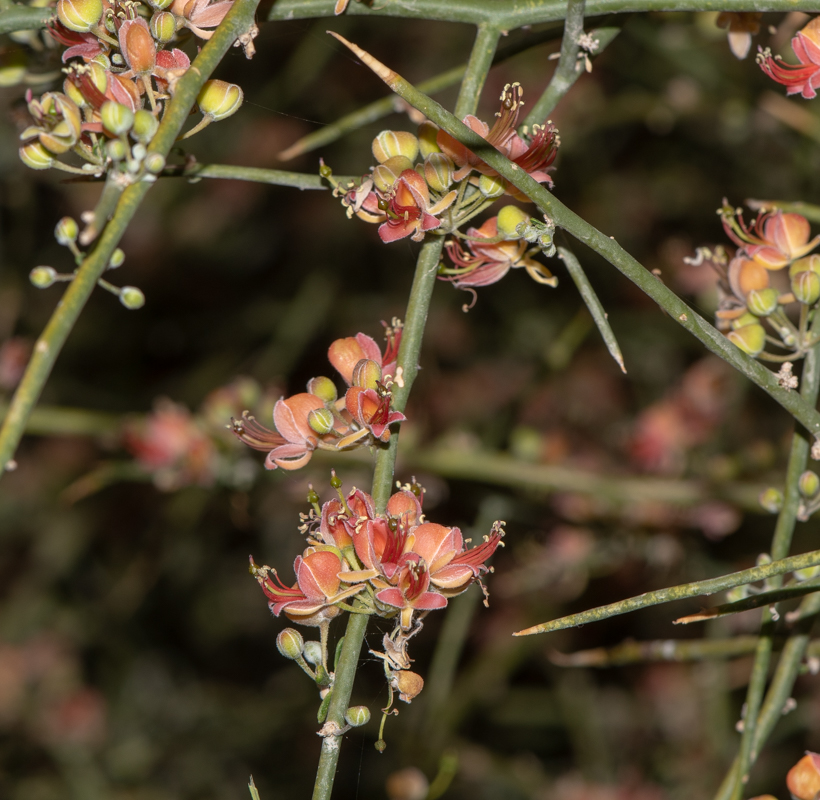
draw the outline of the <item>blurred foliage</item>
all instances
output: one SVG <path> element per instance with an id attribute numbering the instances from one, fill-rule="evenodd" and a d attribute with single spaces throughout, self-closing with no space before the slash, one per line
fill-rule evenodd
<path id="1" fill-rule="evenodd" d="M 263 800 L 309 795 L 320 743 L 315 734 L 316 695 L 305 676 L 275 651 L 278 629 L 246 567 L 249 552 L 289 576 L 309 481 L 327 498 L 331 465 L 349 485 L 370 486 L 367 459 L 317 457 L 300 473 L 265 473 L 259 456 L 234 444 L 223 426 L 246 406 L 266 421 L 274 400 L 326 371 L 329 341 L 361 331 L 380 338 L 380 321 L 403 315 L 417 245 L 381 245 L 374 227 L 347 218 L 329 194 L 227 181 L 164 179 L 154 188 L 122 244 L 128 258 L 115 277 L 144 290 L 147 306 L 129 313 L 109 294 L 97 291 L 67 343 L 42 403 L 87 410 L 82 433 L 28 437 L 0 495 L 0 796 L 14 800 L 165 800 L 246 798 L 251 773 Z M 411 400 L 397 478 L 407 481 L 428 450 L 509 455 L 518 462 L 576 469 L 608 480 L 640 475 L 700 486 L 701 499 L 681 504 L 588 490 L 558 492 L 417 470 L 436 520 L 484 534 L 496 515 L 508 520 L 506 548 L 496 555 L 489 610 L 480 607 L 477 588 L 457 600 L 415 640 L 416 670 L 427 676 L 426 692 L 387 723 L 387 752 L 373 749 L 387 686 L 379 663 L 366 663 L 358 675 L 353 701 L 370 706 L 374 720 L 348 734 L 335 790 L 339 800 L 385 796 L 421 785 L 413 766 L 454 799 L 671 800 L 710 796 L 737 749 L 735 729 L 751 660 L 652 663 L 599 670 L 558 667 L 551 655 L 639 640 L 756 634 L 759 612 L 673 630 L 671 619 L 698 610 L 695 602 L 658 608 L 546 637 L 512 638 L 510 633 L 539 621 L 648 590 L 750 566 L 769 542 L 773 519 L 723 500 L 726 486 L 781 485 L 790 423 L 781 409 L 712 357 L 602 260 L 577 250 L 624 350 L 626 377 L 609 357 L 560 262 L 558 289 L 536 286 L 520 270 L 484 291 L 467 315 L 461 310 L 467 296 L 442 283 L 434 295 L 418 382 Z M 738 206 L 747 197 L 817 202 L 820 182 L 816 105 L 786 99 L 752 62 L 735 60 L 711 14 L 636 15 L 553 114 L 563 140 L 554 177 L 558 196 L 708 315 L 715 306 L 713 275 L 682 262 L 698 245 L 724 241 L 716 211 L 724 196 Z M 340 174 L 361 174 L 371 165 L 370 139 L 385 126 L 414 128 L 399 114 L 284 166 L 276 156 L 296 139 L 383 95 L 383 85 L 323 33 L 328 26 L 345 33 L 415 83 L 464 62 L 472 41 L 469 27 L 360 17 L 263 25 L 252 63 L 233 51 L 216 76 L 244 86 L 243 111 L 184 144 L 199 161 L 316 171 L 320 155 Z M 100 187 L 27 170 L 17 161 L 16 129 L 24 90 L 3 89 L 0 122 L 0 383 L 7 394 L 62 290 L 30 287 L 27 272 L 40 263 L 68 272 L 69 255 L 52 240 L 54 223 L 92 207 Z M 817 682 L 806 681 L 754 774 L 749 791 L 786 796 L 783 775 L 807 747 L 820 748 Z M 158 406 L 208 449 L 201 472 L 177 461 L 161 475 L 134 458 L 149 413 Z M 549 80 L 559 40 L 520 54 L 491 72 L 480 115 L 489 119 L 504 83 L 519 81 L 532 102 Z M 806 15 L 765 15 L 758 44 L 781 48 Z M 799 525 L 795 551 L 816 548 L 817 524 Z"/>

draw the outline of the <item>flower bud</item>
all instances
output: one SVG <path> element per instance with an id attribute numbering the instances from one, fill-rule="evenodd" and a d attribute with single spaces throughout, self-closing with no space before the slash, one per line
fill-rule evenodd
<path id="1" fill-rule="evenodd" d="M 329 433 L 333 430 L 334 424 L 334 417 L 331 411 L 326 408 L 312 409 L 307 416 L 307 423 L 313 431 L 320 435 L 324 435 Z"/>
<path id="2" fill-rule="evenodd" d="M 451 159 L 446 155 L 442 153 L 432 153 L 425 158 L 424 171 L 425 178 L 429 186 L 436 192 L 443 193 L 449 189 L 453 182 L 453 175 L 455 166 Z"/>
<path id="3" fill-rule="evenodd" d="M 419 141 L 412 133 L 405 131 L 398 131 L 384 130 L 372 141 L 372 151 L 374 156 L 379 163 L 383 163 L 396 156 L 402 156 L 414 163 L 419 151 Z"/>
<path id="4" fill-rule="evenodd" d="M 503 179 L 497 176 L 492 176 L 481 175 L 479 179 L 479 190 L 484 197 L 488 199 L 494 199 L 502 196 L 505 192 L 505 185 Z"/>
<path id="5" fill-rule="evenodd" d="M 159 125 L 159 121 L 151 112 L 146 109 L 139 109 L 134 114 L 134 120 L 131 132 L 131 136 L 139 142 L 147 143 L 153 138 Z"/>
<path id="6" fill-rule="evenodd" d="M 147 171 L 152 174 L 159 174 L 165 167 L 166 162 L 164 157 L 161 153 L 153 152 L 148 154 L 144 157 L 143 164 Z"/>
<path id="7" fill-rule="evenodd" d="M 804 271 L 798 273 L 791 278 L 791 288 L 796 300 L 806 305 L 813 305 L 820 297 L 820 275 L 812 271 Z"/>
<path id="8" fill-rule="evenodd" d="M 103 126 L 107 131 L 116 136 L 122 135 L 128 133 L 132 127 L 134 122 L 134 112 L 126 106 L 115 101 L 108 100 L 104 103 L 100 110 L 100 115 Z"/>
<path id="9" fill-rule="evenodd" d="M 345 713 L 345 721 L 352 727 L 358 727 L 367 724 L 371 718 L 371 714 L 368 708 L 362 705 L 349 707 Z"/>
<path id="10" fill-rule="evenodd" d="M 305 643 L 302 651 L 305 659 L 314 666 L 322 664 L 322 649 L 320 643 L 312 640 Z"/>
<path id="11" fill-rule="evenodd" d="M 799 259 L 793 262 L 789 269 L 789 275 L 792 279 L 797 273 L 809 271 L 820 274 L 820 255 L 814 254 Z"/>
<path id="12" fill-rule="evenodd" d="M 433 153 L 441 151 L 437 143 L 437 137 L 439 130 L 438 126 L 426 119 L 418 128 L 418 139 L 420 152 L 424 158 Z"/>
<path id="13" fill-rule="evenodd" d="M 22 83 L 25 78 L 27 69 L 25 65 L 9 65 L 0 68 L 0 88 L 5 88 L 14 86 Z"/>
<path id="14" fill-rule="evenodd" d="M 744 352 L 753 357 L 758 355 L 764 350 L 766 333 L 764 328 L 759 324 L 750 324 L 738 328 L 728 333 L 727 338 L 740 349 Z"/>
<path id="15" fill-rule="evenodd" d="M 105 146 L 107 156 L 116 162 L 121 161 L 128 156 L 128 149 L 125 143 L 119 139 L 110 139 Z"/>
<path id="16" fill-rule="evenodd" d="M 104 11 L 103 0 L 58 0 L 56 11 L 60 22 L 67 28 L 76 32 L 88 32 L 99 23 Z"/>
<path id="17" fill-rule="evenodd" d="M 124 286 L 120 291 L 119 297 L 122 305 L 131 310 L 135 310 L 141 308 L 145 303 L 145 297 L 143 293 L 139 288 L 131 286 Z"/>
<path id="18" fill-rule="evenodd" d="M 402 156 L 396 156 L 381 164 L 376 167 L 371 176 L 376 187 L 383 192 L 389 191 L 403 171 L 413 168 L 412 162 L 408 159 Z"/>
<path id="19" fill-rule="evenodd" d="M 239 109 L 243 101 L 243 93 L 241 88 L 237 85 L 214 79 L 206 81 L 197 98 L 197 103 L 201 112 L 215 121 L 221 120 L 230 116 Z"/>
<path id="20" fill-rule="evenodd" d="M 362 359 L 358 361 L 353 370 L 352 377 L 352 386 L 368 389 L 375 389 L 382 376 L 381 368 L 377 362 L 369 359 Z"/>
<path id="21" fill-rule="evenodd" d="M 812 580 L 820 575 L 820 565 L 799 570 L 795 570 L 793 574 L 796 580 L 803 582 L 805 581 Z"/>
<path id="22" fill-rule="evenodd" d="M 67 216 L 61 219 L 55 228 L 55 238 L 60 245 L 66 246 L 76 241 L 79 233 L 77 222 L 72 218 Z"/>
<path id="23" fill-rule="evenodd" d="M 311 379 L 307 384 L 307 391 L 312 394 L 318 397 L 326 403 L 334 402 L 338 396 L 336 387 L 332 380 L 323 376 L 319 376 Z"/>
<path id="24" fill-rule="evenodd" d="M 175 0 L 147 0 L 148 4 L 153 8 L 161 11 L 167 9 Z"/>
<path id="25" fill-rule="evenodd" d="M 42 289 L 48 288 L 55 283 L 57 276 L 56 270 L 49 266 L 38 266 L 31 270 L 29 274 L 30 282 L 36 287 Z"/>
<path id="26" fill-rule="evenodd" d="M 151 34 L 156 41 L 164 44 L 170 41 L 174 38 L 176 31 L 176 18 L 172 13 L 164 11 L 158 11 L 152 17 L 149 24 Z"/>
<path id="27" fill-rule="evenodd" d="M 810 498 L 814 497 L 820 490 L 820 479 L 817 474 L 810 470 L 801 473 L 798 483 L 798 487 L 800 492 L 803 497 Z"/>
<path id="28" fill-rule="evenodd" d="M 108 269 L 115 269 L 119 267 L 123 264 L 125 259 L 125 255 L 124 251 L 120 248 L 116 248 L 113 252 L 109 260 Z"/>
<path id="29" fill-rule="evenodd" d="M 385 787 L 388 800 L 424 800 L 430 795 L 430 784 L 423 772 L 415 767 L 409 767 L 396 771 L 389 775 L 385 782 Z"/>
<path id="30" fill-rule="evenodd" d="M 120 27 L 118 34 L 121 53 L 131 71 L 137 75 L 146 75 L 152 72 L 156 65 L 157 48 L 148 25 L 140 16 L 135 19 L 126 20 Z"/>
<path id="31" fill-rule="evenodd" d="M 738 317 L 732 320 L 731 325 L 733 329 L 736 329 L 748 325 L 754 324 L 758 322 L 758 318 L 753 315 L 752 313 L 747 311 L 743 313 Z"/>
<path id="32" fill-rule="evenodd" d="M 750 312 L 758 317 L 767 317 L 777 309 L 779 300 L 779 294 L 775 288 L 767 288 L 765 289 L 750 291 L 747 297 L 747 306 Z"/>
<path id="33" fill-rule="evenodd" d="M 295 660 L 301 657 L 304 646 L 304 641 L 302 635 L 296 630 L 292 628 L 284 628 L 278 635 L 276 641 L 277 648 L 282 656 L 291 660 Z"/>
<path id="34" fill-rule="evenodd" d="M 786 779 L 788 789 L 795 800 L 815 800 L 820 790 L 820 755 L 808 751 L 805 756 L 788 772 Z"/>
<path id="35" fill-rule="evenodd" d="M 379 739 L 374 745 L 376 750 L 381 753 L 386 750 L 387 745 L 384 739 Z"/>
<path id="36" fill-rule="evenodd" d="M 19 149 L 19 155 L 24 164 L 30 168 L 37 170 L 48 169 L 54 164 L 55 160 L 51 153 L 39 142 L 34 141 Z"/>
<path id="37" fill-rule="evenodd" d="M 499 234 L 511 239 L 520 237 L 517 233 L 517 227 L 522 224 L 528 224 L 530 221 L 530 215 L 517 206 L 510 205 L 502 207 L 497 216 L 497 229 Z"/>
<path id="38" fill-rule="evenodd" d="M 760 494 L 759 498 L 759 502 L 762 508 L 770 513 L 778 513 L 782 508 L 784 499 L 781 491 L 773 487 L 769 487 Z"/>

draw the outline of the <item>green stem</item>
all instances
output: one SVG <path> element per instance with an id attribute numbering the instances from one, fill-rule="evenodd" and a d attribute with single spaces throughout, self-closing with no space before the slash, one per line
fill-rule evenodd
<path id="1" fill-rule="evenodd" d="M 0 34 L 23 30 L 33 30 L 42 28 L 56 17 L 52 7 L 36 8 L 15 4 L 11 4 L 0 12 Z"/>
<path id="2" fill-rule="evenodd" d="M 486 78 L 494 59 L 500 35 L 500 29 L 495 25 L 484 23 L 479 23 L 476 37 L 453 114 L 460 119 L 467 115 L 475 112 Z"/>
<path id="3" fill-rule="evenodd" d="M 206 164 L 194 163 L 190 165 L 170 166 L 163 171 L 162 177 L 183 177 L 193 181 L 204 178 L 234 180 L 238 180 L 297 188 L 303 190 L 327 190 L 327 182 L 317 174 L 310 174 L 279 170 L 223 164 Z M 352 180 L 361 180 L 353 176 L 333 176 L 339 181 L 344 184 Z"/>
<path id="4" fill-rule="evenodd" d="M 799 213 L 811 222 L 820 223 L 820 206 L 800 201 L 793 202 L 774 200 L 762 200 L 750 199 L 745 202 L 749 207 L 755 210 L 764 212 L 772 210 L 779 209 L 787 213 Z"/>
<path id="5" fill-rule="evenodd" d="M 114 214 L 93 252 L 87 257 L 77 271 L 75 279 L 68 287 L 37 343 L 22 380 L 15 393 L 0 431 L 0 476 L 3 466 L 13 467 L 12 459 L 26 426 L 27 420 L 39 398 L 46 381 L 67 338 L 100 277 L 107 268 L 111 256 L 152 183 L 141 181 L 129 187 L 122 193 Z M 179 82 L 158 130 L 147 150 L 167 156 L 189 113 L 203 84 L 238 37 L 248 30 L 252 24 L 259 0 L 237 0 L 228 14 Z"/>
<path id="6" fill-rule="evenodd" d="M 768 564 L 702 581 L 693 582 L 649 592 L 614 603 L 563 617 L 528 628 L 513 634 L 518 636 L 552 632 L 601 620 L 651 606 L 701 596 L 706 596 L 738 586 L 757 582 L 778 575 L 813 566 L 820 565 L 820 549 L 800 555 L 774 561 Z"/>

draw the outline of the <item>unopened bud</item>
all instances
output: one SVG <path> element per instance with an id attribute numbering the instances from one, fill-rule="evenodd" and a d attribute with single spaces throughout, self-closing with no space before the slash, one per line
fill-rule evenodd
<path id="1" fill-rule="evenodd" d="M 76 241 L 79 233 L 78 225 L 73 218 L 66 216 L 59 221 L 55 228 L 55 238 L 58 243 L 63 246 L 67 246 Z"/>
<path id="2" fill-rule="evenodd" d="M 773 288 L 765 288 L 767 289 L 754 290 L 750 291 L 747 297 L 747 306 L 749 310 L 758 317 L 767 317 L 777 309 L 779 300 L 779 294 L 777 290 Z"/>
<path id="3" fill-rule="evenodd" d="M 402 156 L 396 156 L 377 166 L 372 173 L 372 178 L 376 187 L 383 192 L 389 191 L 403 171 L 414 168 L 412 162 L 408 159 Z"/>
<path id="4" fill-rule="evenodd" d="M 794 800 L 815 800 L 820 790 L 820 755 L 808 751 L 805 756 L 789 771 L 786 778 L 787 786 Z"/>
<path id="5" fill-rule="evenodd" d="M 378 752 L 382 753 L 387 749 L 387 745 L 384 739 L 380 739 L 373 745 Z"/>
<path id="6" fill-rule="evenodd" d="M 148 143 L 154 136 L 159 126 L 159 121 L 151 112 L 146 109 L 139 109 L 134 114 L 133 126 L 131 130 L 131 136 L 139 142 Z"/>
<path id="7" fill-rule="evenodd" d="M 301 657 L 304 645 L 304 641 L 302 635 L 296 630 L 292 628 L 284 628 L 278 635 L 276 641 L 277 648 L 282 656 L 291 660 L 295 660 Z"/>
<path id="8" fill-rule="evenodd" d="M 414 163 L 419 151 L 419 141 L 413 134 L 406 131 L 398 131 L 384 130 L 372 141 L 372 151 L 374 156 L 379 163 L 383 163 L 396 156 L 402 156 Z"/>
<path id="9" fill-rule="evenodd" d="M 205 82 L 197 98 L 197 103 L 201 112 L 215 121 L 223 120 L 235 113 L 243 103 L 243 90 L 237 85 L 214 79 Z"/>
<path id="10" fill-rule="evenodd" d="M 173 2 L 173 0 L 147 0 L 148 4 L 153 8 L 157 10 L 163 10 L 169 7 Z"/>
<path id="11" fill-rule="evenodd" d="M 502 178 L 495 176 L 491 176 L 481 175 L 479 179 L 479 190 L 484 197 L 488 199 L 494 199 L 502 196 L 505 192 L 505 184 Z"/>
<path id="12" fill-rule="evenodd" d="M 36 141 L 34 141 L 19 149 L 19 156 L 22 162 L 30 168 L 37 170 L 49 169 L 55 163 L 55 158 L 43 145 Z"/>
<path id="13" fill-rule="evenodd" d="M 322 649 L 320 643 L 312 640 L 305 643 L 302 651 L 305 658 L 310 664 L 319 665 L 322 663 Z"/>
<path id="14" fill-rule="evenodd" d="M 152 174 L 159 174 L 165 168 L 165 159 L 163 155 L 157 152 L 148 153 L 144 158 L 143 165 L 147 171 Z"/>
<path id="15" fill-rule="evenodd" d="M 127 145 L 119 139 L 112 139 L 107 141 L 105 147 L 107 156 L 113 161 L 118 162 L 123 160 L 129 155 Z"/>
<path id="16" fill-rule="evenodd" d="M 806 305 L 813 305 L 820 297 L 820 275 L 812 271 L 804 271 L 798 273 L 791 278 L 791 288 L 796 300 Z"/>
<path id="17" fill-rule="evenodd" d="M 744 352 L 753 357 L 758 355 L 764 350 L 766 333 L 764 328 L 759 324 L 749 324 L 732 331 L 727 334 L 727 338 L 740 349 Z"/>
<path id="18" fill-rule="evenodd" d="M 349 707 L 345 713 L 345 721 L 352 727 L 358 727 L 367 724 L 371 718 L 371 714 L 368 708 L 362 705 Z"/>
<path id="19" fill-rule="evenodd" d="M 799 259 L 793 262 L 789 269 L 789 274 L 790 278 L 801 272 L 809 271 L 820 274 L 820 255 L 813 254 Z"/>
<path id="20" fill-rule="evenodd" d="M 801 474 L 798 483 L 800 494 L 807 498 L 813 498 L 820 490 L 820 479 L 817 474 L 809 469 Z"/>
<path id="21" fill-rule="evenodd" d="M 104 103 L 100 110 L 100 118 L 105 129 L 115 136 L 126 134 L 131 130 L 134 122 L 134 113 L 131 109 L 120 103 L 109 100 Z"/>
<path id="22" fill-rule="evenodd" d="M 124 251 L 120 248 L 116 248 L 113 252 L 109 260 L 108 269 L 115 269 L 119 267 L 123 264 L 125 259 L 125 255 Z"/>
<path id="23" fill-rule="evenodd" d="M 103 0 L 58 0 L 56 10 L 58 18 L 65 27 L 76 32 L 87 32 L 97 25 L 102 17 L 104 9 Z"/>
<path id="24" fill-rule="evenodd" d="M 530 215 L 517 206 L 507 205 L 500 210 L 497 216 L 497 229 L 499 234 L 509 238 L 518 238 L 517 229 L 520 224 L 529 224 L 530 220 Z"/>
<path id="25" fill-rule="evenodd" d="M 425 178 L 429 186 L 435 191 L 441 193 L 445 192 L 449 189 L 453 182 L 453 177 L 455 166 L 451 159 L 445 153 L 432 153 L 425 158 L 424 171 Z"/>
<path id="26" fill-rule="evenodd" d="M 164 44 L 170 41 L 174 38 L 176 31 L 176 17 L 172 13 L 164 11 L 158 11 L 152 17 L 149 24 L 151 34 L 156 41 Z"/>
<path id="27" fill-rule="evenodd" d="M 353 370 L 352 377 L 352 382 L 354 386 L 366 389 L 375 389 L 382 376 L 381 368 L 377 362 L 369 359 L 362 359 L 358 361 Z"/>
<path id="28" fill-rule="evenodd" d="M 420 151 L 423 157 L 427 157 L 432 153 L 441 151 L 437 143 L 437 137 L 439 130 L 438 126 L 426 119 L 418 128 L 418 139 Z"/>
<path id="29" fill-rule="evenodd" d="M 57 276 L 56 270 L 49 266 L 38 266 L 31 270 L 29 274 L 30 282 L 36 287 L 42 289 L 48 288 L 55 283 Z"/>
<path id="30" fill-rule="evenodd" d="M 25 65 L 8 65 L 10 66 L 0 67 L 0 88 L 5 88 L 15 86 L 23 82 L 27 71 Z"/>
<path id="31" fill-rule="evenodd" d="M 145 297 L 143 293 L 139 288 L 131 286 L 125 286 L 120 290 L 119 297 L 120 301 L 127 309 L 134 310 L 141 308 L 145 303 Z"/>
<path id="32" fill-rule="evenodd" d="M 782 508 L 784 499 L 781 491 L 773 487 L 769 487 L 760 494 L 759 498 L 759 502 L 762 508 L 770 513 L 778 513 Z"/>
<path id="33" fill-rule="evenodd" d="M 317 397 L 326 403 L 334 402 L 338 396 L 336 386 L 332 380 L 324 376 L 319 376 L 311 379 L 307 384 L 307 391 Z"/>
<path id="34" fill-rule="evenodd" d="M 326 408 L 312 409 L 308 415 L 307 420 L 308 424 L 313 431 L 320 435 L 324 435 L 329 433 L 333 430 L 334 424 L 334 417 L 331 411 Z"/>
<path id="35" fill-rule="evenodd" d="M 793 574 L 796 580 L 803 582 L 804 581 L 812 580 L 820 575 L 820 565 L 799 570 L 795 570 Z"/>

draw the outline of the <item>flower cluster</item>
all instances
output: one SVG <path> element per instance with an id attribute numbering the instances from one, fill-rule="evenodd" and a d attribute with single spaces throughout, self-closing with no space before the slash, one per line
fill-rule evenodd
<path id="1" fill-rule="evenodd" d="M 38 99 L 27 93 L 28 109 L 33 122 L 21 134 L 20 158 L 32 169 L 58 168 L 66 171 L 99 176 L 105 172 L 114 173 L 122 186 L 137 180 L 152 180 L 164 167 L 164 157 L 147 149 L 157 130 L 169 98 L 174 94 L 176 83 L 190 67 L 189 55 L 174 45 L 187 30 L 202 39 L 208 39 L 230 9 L 233 0 L 145 0 L 57 0 L 56 19 L 47 29 L 55 41 L 66 46 L 61 58 L 66 65 L 63 92 L 47 92 Z M 204 118 L 189 134 L 236 112 L 243 100 L 241 88 L 216 79 L 205 83 L 197 101 Z M 71 152 L 85 162 L 81 167 L 59 159 Z"/>
<path id="2" fill-rule="evenodd" d="M 232 428 L 237 437 L 254 449 L 268 452 L 264 465 L 269 469 L 296 470 L 307 464 L 316 449 L 339 450 L 385 442 L 390 438 L 390 425 L 407 419 L 402 413 L 391 410 L 391 387 L 394 381 L 401 384 L 400 370 L 395 366 L 401 337 L 401 323 L 394 319 L 393 325 L 385 326 L 386 346 L 383 354 L 372 338 L 362 333 L 334 341 L 328 351 L 328 358 L 348 387 L 343 397 L 338 397 L 336 386 L 331 379 L 323 376 L 312 378 L 307 385 L 307 391 L 276 402 L 273 414 L 275 430 L 268 429 L 246 412 L 238 419 L 232 419 Z"/>
<path id="3" fill-rule="evenodd" d="M 308 534 L 308 546 L 293 564 L 297 583 L 289 587 L 282 582 L 274 569 L 250 562 L 250 570 L 264 592 L 274 616 L 283 614 L 295 623 L 322 628 L 324 642 L 329 621 L 345 610 L 398 620 L 395 630 L 384 638 L 385 652 L 375 654 L 382 658 L 391 683 L 408 702 L 422 689 L 423 679 L 408 670 L 407 642 L 420 628 L 422 619 L 429 611 L 446 607 L 449 598 L 462 593 L 491 569 L 485 564 L 502 542 L 502 523 L 498 523 L 480 545 L 467 550 L 460 529 L 425 521 L 422 511 L 423 490 L 415 482 L 391 496 L 383 513 L 376 513 L 371 495 L 355 488 L 346 495 L 341 491 L 341 480 L 334 475 L 332 483 L 339 496 L 319 507 L 318 498 L 312 490 L 309 499 L 313 506 L 309 515 L 303 515 L 302 531 Z M 346 602 L 355 597 L 355 608 Z"/>
<path id="4" fill-rule="evenodd" d="M 800 93 L 804 99 L 813 99 L 816 95 L 816 90 L 820 83 L 820 17 L 815 17 L 793 37 L 791 44 L 799 63 L 795 65 L 785 63 L 780 56 L 773 56 L 768 48 L 758 53 L 757 61 L 763 70 L 775 81 L 787 87 L 787 95 Z"/>
<path id="5" fill-rule="evenodd" d="M 716 314 L 719 329 L 728 331 L 727 336 L 737 346 L 750 355 L 777 361 L 786 361 L 801 357 L 815 342 L 808 330 L 810 311 L 820 297 L 820 255 L 808 255 L 820 242 L 820 235 L 810 239 L 810 225 L 802 215 L 777 210 L 759 213 L 754 223 L 749 226 L 744 222 L 741 211 L 725 204 L 719 211 L 726 234 L 739 247 L 731 259 L 721 247 L 713 252 L 701 247 L 695 259 L 688 259 L 689 263 L 709 262 L 719 275 L 719 305 Z M 789 289 L 773 285 L 772 275 L 788 267 Z M 800 304 L 799 321 L 797 327 L 787 315 L 783 307 L 795 302 Z M 767 340 L 788 351 L 785 356 L 763 353 Z M 763 325 L 764 319 L 779 337 L 779 341 L 770 339 Z"/>
<path id="6" fill-rule="evenodd" d="M 502 197 L 509 196 L 524 202 L 528 199 L 486 163 L 482 158 L 431 122 L 422 122 L 417 135 L 404 131 L 383 130 L 372 142 L 372 152 L 378 164 L 357 184 L 343 185 L 333 179 L 331 169 L 323 164 L 320 174 L 331 181 L 348 214 L 378 225 L 379 237 L 387 243 L 408 237 L 420 242 L 426 234 L 455 236 L 446 248 L 455 267 L 441 267 L 440 276 L 460 288 L 488 285 L 500 279 L 512 267 L 524 267 L 535 280 L 554 286 L 556 281 L 548 270 L 532 258 L 539 249 L 527 250 L 524 228 L 530 227 L 529 216 L 515 206 L 507 206 L 500 214 L 464 235 L 458 229 Z M 525 139 L 516 130 L 523 102 L 520 84 L 507 85 L 501 96 L 501 108 L 492 127 L 470 114 L 463 119 L 466 125 L 535 180 L 553 186 L 549 172 L 561 140 L 551 122 L 535 126 Z M 466 240 L 470 253 L 466 253 L 459 240 Z"/>

